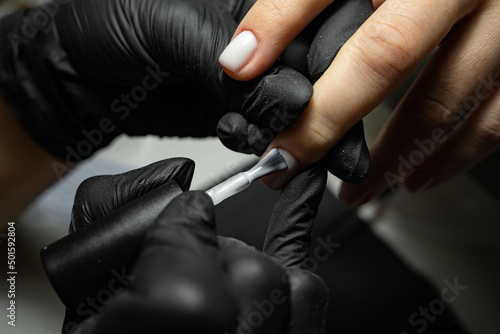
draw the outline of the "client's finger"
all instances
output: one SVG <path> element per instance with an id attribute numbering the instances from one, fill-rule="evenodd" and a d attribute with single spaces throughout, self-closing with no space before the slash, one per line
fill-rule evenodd
<path id="1" fill-rule="evenodd" d="M 245 16 L 237 29 L 231 42 L 220 56 L 219 61 L 228 75 L 236 80 L 248 80 L 256 77 L 269 68 L 292 41 L 313 19 L 327 7 L 334 0 L 294 0 L 290 1 L 280 0 L 258 0 Z"/>
<path id="2" fill-rule="evenodd" d="M 494 96 L 500 84 L 496 79 L 500 73 L 498 58 L 500 47 L 490 36 L 500 30 L 500 24 L 498 20 L 499 10 L 491 10 L 486 4 L 473 15 L 463 20 L 445 39 L 419 76 L 410 90 L 397 108 L 380 136 L 372 147 L 373 171 L 363 185 L 343 185 L 340 195 L 345 202 L 352 205 L 359 205 L 378 195 L 396 183 L 402 183 L 411 191 L 420 191 L 450 179 L 467 170 L 497 147 L 499 143 L 498 120 L 498 106 Z M 465 64 L 476 64 L 469 67 Z"/>
<path id="3" fill-rule="evenodd" d="M 475 8 L 472 1 L 457 1 L 447 0 L 439 3 L 431 0 L 415 1 L 392 1 L 388 0 L 375 11 L 347 42 L 342 48 L 327 70 L 314 86 L 314 94 L 307 108 L 299 117 L 292 127 L 279 134 L 268 148 L 279 147 L 287 151 L 299 161 L 299 165 L 304 168 L 320 160 L 345 134 L 351 127 L 380 103 L 422 61 L 449 32 L 455 23 Z M 268 178 L 269 183 L 274 178 Z"/>

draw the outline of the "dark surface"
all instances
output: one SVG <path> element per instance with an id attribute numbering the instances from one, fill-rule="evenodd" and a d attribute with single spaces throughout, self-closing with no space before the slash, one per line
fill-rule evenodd
<path id="1" fill-rule="evenodd" d="M 421 307 L 428 307 L 429 303 L 440 296 L 428 282 L 414 272 L 404 263 L 379 239 L 373 234 L 365 222 L 361 221 L 353 210 L 347 208 L 327 192 L 323 198 L 313 232 L 312 254 L 308 265 L 310 269 L 324 279 L 330 289 L 330 303 L 326 333 L 416 333 L 423 332 L 423 322 L 410 324 L 409 317 Z M 247 190 L 220 204 L 216 209 L 219 234 L 234 236 L 257 247 L 262 247 L 267 226 L 273 207 L 279 193 L 269 190 L 257 181 Z M 427 322 L 425 333 L 466 333 L 447 309 L 446 310 L 431 322 Z M 319 257 L 313 254 L 319 247 L 326 251 L 317 253 Z M 240 217 L 237 222 L 233 217 Z M 419 316 L 413 320 L 423 319 Z"/>

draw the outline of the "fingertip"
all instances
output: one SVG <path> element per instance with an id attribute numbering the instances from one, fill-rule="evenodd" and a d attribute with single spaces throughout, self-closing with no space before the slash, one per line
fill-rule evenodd
<path id="1" fill-rule="evenodd" d="M 283 52 L 297 36 L 321 11 L 328 6 L 331 0 L 315 0 L 308 2 L 297 1 L 293 2 L 269 0 L 257 0 L 247 13 L 239 25 L 232 40 L 220 56 L 219 61 L 225 73 L 233 79 L 243 81 L 253 79 L 271 67 Z"/>
<path id="2" fill-rule="evenodd" d="M 261 179 L 264 184 L 270 188 L 274 190 L 280 190 L 284 188 L 288 183 L 292 179 L 301 171 L 301 164 L 299 160 L 292 154 L 286 150 L 278 147 L 282 156 L 285 160 L 287 164 L 287 169 L 281 171 L 267 176 Z M 272 148 L 269 148 L 262 157 L 264 157 Z"/>
<path id="3" fill-rule="evenodd" d="M 235 36 L 226 47 L 219 57 L 219 61 L 224 72 L 231 78 L 235 80 L 242 81 L 252 80 L 266 71 L 274 64 L 279 55 L 273 46 L 268 44 L 265 39 L 260 38 L 258 33 L 250 29 L 243 28 L 240 26 L 235 34 Z"/>
<path id="4" fill-rule="evenodd" d="M 215 213 L 213 201 L 204 191 L 189 191 L 180 194 L 170 202 L 161 214 L 158 220 L 160 228 L 168 228 L 173 225 L 197 226 L 200 227 L 204 226 L 210 230 L 215 231 Z"/>
<path id="5" fill-rule="evenodd" d="M 219 62 L 222 66 L 225 73 L 232 78 L 238 80 L 248 80 L 248 74 L 245 76 L 245 72 L 241 73 L 244 68 L 249 62 L 256 52 L 258 46 L 258 42 L 257 38 L 253 32 L 249 30 L 243 30 L 235 36 L 232 40 L 226 47 L 219 57 Z"/>

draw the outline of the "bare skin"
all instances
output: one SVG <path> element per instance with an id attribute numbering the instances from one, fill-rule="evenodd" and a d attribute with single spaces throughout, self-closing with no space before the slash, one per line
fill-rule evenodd
<path id="1" fill-rule="evenodd" d="M 277 136 L 269 147 L 282 147 L 297 158 L 300 166 L 304 168 L 318 161 L 341 139 L 348 129 L 377 106 L 439 45 L 438 49 L 398 107 L 371 148 L 372 170 L 367 180 L 359 185 L 344 184 L 339 195 L 348 204 L 356 206 L 367 202 L 383 192 L 395 182 L 401 182 L 409 191 L 420 192 L 452 179 L 462 174 L 500 147 L 500 57 L 500 0 L 421 0 L 374 0 L 375 12 L 343 47 L 328 69 L 314 86 L 314 94 L 306 110 L 291 128 Z M 300 11 L 314 14 L 333 0 L 290 1 L 278 0 L 258 0 L 238 27 L 235 35 L 244 30 L 254 31 L 258 42 L 255 54 L 237 71 L 232 72 L 225 69 L 226 73 L 237 80 L 248 80 L 261 73 L 302 29 L 307 25 L 310 15 L 306 19 L 297 20 Z M 402 168 L 402 160 L 410 161 L 413 168 Z"/>

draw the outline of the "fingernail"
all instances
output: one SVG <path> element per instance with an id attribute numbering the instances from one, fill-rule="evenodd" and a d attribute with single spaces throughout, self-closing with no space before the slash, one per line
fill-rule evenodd
<path id="1" fill-rule="evenodd" d="M 404 182 L 404 186 L 409 192 L 414 193 L 420 193 L 433 187 L 436 183 L 436 179 L 432 176 L 425 170 L 417 170 L 411 177 L 407 178 Z"/>
<path id="2" fill-rule="evenodd" d="M 242 32 L 235 38 L 231 42 L 225 49 L 222 53 L 219 58 L 219 63 L 229 70 L 233 72 L 239 71 L 251 57 L 257 48 L 257 40 L 254 34 L 250 31 L 247 30 Z"/>
<path id="3" fill-rule="evenodd" d="M 284 188 L 288 183 L 300 170 L 300 162 L 291 154 L 283 149 L 279 149 L 287 164 L 288 168 L 282 171 L 267 176 L 262 179 L 263 183 L 273 190 L 278 190 Z"/>
<path id="4" fill-rule="evenodd" d="M 357 207 L 370 201 L 373 197 L 372 191 L 363 185 L 359 185 L 353 184 L 343 183 L 340 191 L 339 196 L 342 202 L 351 207 Z"/>

